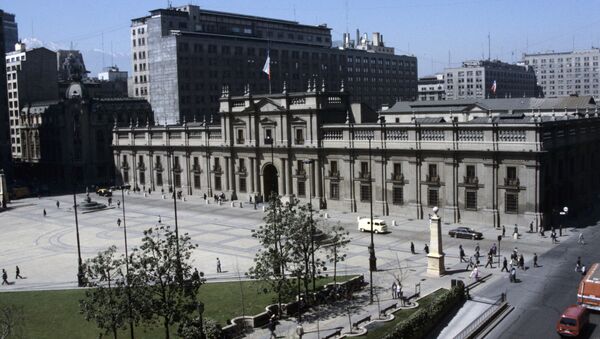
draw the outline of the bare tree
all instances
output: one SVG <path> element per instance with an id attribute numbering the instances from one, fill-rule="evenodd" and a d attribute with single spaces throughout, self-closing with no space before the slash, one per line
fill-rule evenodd
<path id="1" fill-rule="evenodd" d="M 333 264 L 333 278 L 334 284 L 337 284 L 337 264 L 341 262 L 345 261 L 347 254 L 342 252 L 347 248 L 347 246 L 350 242 L 349 236 L 349 232 L 347 231 L 341 226 L 339 220 L 336 225 L 331 228 L 328 235 L 329 240 L 324 246 L 327 252 L 326 258 L 329 262 Z"/>

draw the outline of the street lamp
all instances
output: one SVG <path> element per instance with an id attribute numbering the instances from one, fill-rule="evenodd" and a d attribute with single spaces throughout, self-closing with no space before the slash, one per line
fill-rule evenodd
<path id="1" fill-rule="evenodd" d="M 265 144 L 270 145 L 271 151 L 271 163 L 274 167 L 274 140 L 272 136 L 271 135 L 267 135 L 265 138 L 264 142 Z M 275 191 L 275 182 L 272 178 L 273 181 L 272 182 L 271 192 L 269 192 L 269 195 L 273 192 Z"/>
<path id="2" fill-rule="evenodd" d="M 120 186 L 112 187 L 112 189 L 117 189 L 121 191 L 122 198 L 121 201 L 122 209 L 122 213 L 123 221 L 122 219 L 124 239 L 124 244 L 126 260 L 126 277 L 127 275 L 126 284 L 129 318 L 130 335 L 131 339 L 135 338 L 134 337 L 134 331 L 132 310 L 131 297 L 131 293 L 129 283 L 130 274 L 129 267 L 129 263 L 130 259 L 128 255 L 127 231 L 126 226 L 125 201 L 125 197 L 124 190 L 130 188 L 130 185 L 122 185 Z"/>
<path id="3" fill-rule="evenodd" d="M 559 236 L 562 236 L 562 224 L 564 220 L 568 214 L 569 209 L 566 205 L 559 214 L 563 217 L 560 219 L 559 226 Z"/>
<path id="4" fill-rule="evenodd" d="M 171 151 L 171 157 L 170 155 L 171 163 L 171 170 L 173 171 L 172 175 L 173 179 L 171 182 L 172 193 L 174 212 L 175 231 L 176 239 L 176 262 L 177 278 L 180 284 L 184 283 L 183 282 L 183 274 L 181 265 L 181 261 L 179 245 L 178 219 L 177 216 L 177 200 L 175 182 L 175 172 L 174 153 L 175 152 Z"/>
<path id="5" fill-rule="evenodd" d="M 368 137 L 369 155 L 369 179 L 370 207 L 370 226 L 371 226 L 369 251 L 369 262 L 370 284 L 370 303 L 373 303 L 373 271 L 377 270 L 376 258 L 375 253 L 374 237 L 373 216 L 373 203 L 372 180 L 372 167 L 371 163 L 372 159 L 372 153 L 371 144 L 373 136 L 369 135 Z"/>
<path id="6" fill-rule="evenodd" d="M 311 250 L 312 272 L 312 276 L 313 292 L 317 291 L 316 290 L 316 283 L 315 279 L 316 273 L 315 256 L 314 241 L 315 233 L 315 229 L 313 219 L 312 201 L 313 195 L 313 177 L 312 175 L 314 171 L 310 170 L 311 175 L 310 180 L 309 202 L 308 204 L 310 215 L 310 226 L 311 246 Z M 304 160 L 303 163 L 312 165 L 313 160 Z"/>
<path id="7" fill-rule="evenodd" d="M 79 288 L 84 286 L 83 275 L 84 277 L 82 259 L 81 254 L 80 239 L 78 221 L 77 204 L 76 199 L 76 195 L 75 182 L 73 185 L 73 201 L 75 221 L 76 233 L 77 248 L 78 256 L 78 268 L 77 279 Z"/>

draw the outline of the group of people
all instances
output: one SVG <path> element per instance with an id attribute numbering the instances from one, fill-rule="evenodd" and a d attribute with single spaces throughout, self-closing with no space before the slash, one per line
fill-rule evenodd
<path id="1" fill-rule="evenodd" d="M 2 281 L 1 285 L 8 285 L 12 284 L 8 281 L 8 274 L 6 270 L 4 269 L 2 269 Z M 19 266 L 16 266 L 15 271 L 15 280 L 20 279 L 24 279 L 21 275 Z"/>
<path id="2" fill-rule="evenodd" d="M 403 299 L 402 285 L 399 282 L 398 284 L 394 281 L 391 287 L 392 297 L 394 299 Z"/>

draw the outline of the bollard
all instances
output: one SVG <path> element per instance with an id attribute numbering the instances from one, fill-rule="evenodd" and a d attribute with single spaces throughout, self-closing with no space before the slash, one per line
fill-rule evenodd
<path id="1" fill-rule="evenodd" d="M 222 204 L 222 201 L 220 199 L 219 201 L 219 206 L 223 205 Z"/>
<path id="2" fill-rule="evenodd" d="M 231 207 L 235 207 L 235 205 L 233 201 L 231 203 Z"/>
<path id="3" fill-rule="evenodd" d="M 185 203 L 186 199 L 184 195 L 182 198 L 182 202 L 183 200 Z"/>
<path id="4" fill-rule="evenodd" d="M 147 195 L 145 191 L 144 193 L 144 197 L 147 197 Z"/>
<path id="5" fill-rule="evenodd" d="M 164 200 L 165 199 L 165 195 L 163 193 L 162 195 L 162 199 Z"/>
<path id="6" fill-rule="evenodd" d="M 264 211 L 265 213 L 266 208 L 264 205 L 262 208 L 263 213 Z"/>
<path id="7" fill-rule="evenodd" d="M 397 226 L 396 220 L 392 220 L 392 226 L 395 226 L 393 227 Z"/>
<path id="8" fill-rule="evenodd" d="M 205 199 L 205 204 L 208 205 L 210 204 L 208 199 Z"/>
<path id="9" fill-rule="evenodd" d="M 243 203 L 241 200 L 240 203 L 239 207 L 242 208 L 243 208 Z"/>
<path id="10" fill-rule="evenodd" d="M 327 219 L 329 218 L 329 216 L 327 212 L 325 213 L 324 214 L 324 218 Z"/>

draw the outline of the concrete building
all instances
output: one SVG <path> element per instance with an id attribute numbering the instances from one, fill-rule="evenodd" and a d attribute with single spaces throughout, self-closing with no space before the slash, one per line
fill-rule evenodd
<path id="1" fill-rule="evenodd" d="M 596 48 L 587 50 L 568 52 L 555 52 L 523 54 L 523 64 L 534 69 L 537 79 L 538 85 L 543 89 L 544 95 L 552 97 L 561 96 L 578 95 L 585 96 L 589 95 L 593 96 L 596 100 L 600 99 L 600 90 L 599 86 L 600 74 L 600 49 Z"/>
<path id="2" fill-rule="evenodd" d="M 444 72 L 445 79 L 446 99 L 485 98 L 528 97 L 535 97 L 540 95 L 538 94 L 534 70 L 526 66 L 522 66 L 505 63 L 497 60 L 483 60 L 479 61 L 464 61 L 462 67 L 450 68 L 446 68 Z M 493 88 L 495 82 L 495 91 Z"/>
<path id="3" fill-rule="evenodd" d="M 418 83 L 418 101 L 436 101 L 445 100 L 446 91 L 445 88 L 444 74 L 436 74 L 436 75 L 419 78 Z"/>
<path id="4" fill-rule="evenodd" d="M 25 44 L 17 44 L 15 51 L 6 54 L 5 60 L 6 64 L 6 78 L 9 116 L 11 149 L 13 160 L 20 160 L 22 155 L 22 141 L 20 117 L 21 109 L 30 105 L 35 102 L 58 99 L 58 89 L 56 59 L 56 53 L 46 48 L 37 48 L 26 50 Z"/>
<path id="5" fill-rule="evenodd" d="M 109 66 L 111 67 L 106 67 L 103 71 L 103 72 L 98 73 L 98 79 L 104 81 L 123 81 L 127 82 L 128 76 L 128 75 L 127 71 L 120 71 L 118 67 L 116 66 Z"/>
<path id="6" fill-rule="evenodd" d="M 19 42 L 18 35 L 18 26 L 15 20 L 15 15 L 7 12 L 2 12 L 2 28 L 5 41 L 3 50 L 7 53 L 15 50 L 15 45 Z"/>
<path id="7" fill-rule="evenodd" d="M 415 57 L 395 55 L 393 48 L 384 45 L 382 34 L 376 33 L 370 42 L 366 36 L 358 34 L 356 41 L 350 41 L 349 36 L 345 36 L 346 43 L 338 48 L 332 48 L 331 29 L 325 25 L 313 26 L 300 24 L 296 22 L 205 10 L 193 5 L 153 10 L 150 15 L 132 20 L 131 31 L 133 74 L 133 96 L 146 98 L 150 101 L 158 121 L 174 123 L 185 117 L 190 121 L 196 116 L 200 117 L 218 109 L 221 85 L 228 84 L 232 90 L 241 91 L 248 83 L 259 92 L 281 92 L 285 80 L 287 92 L 302 90 L 308 82 L 315 80 L 326 87 L 338 86 L 341 80 L 345 81 L 346 90 L 352 93 L 355 100 L 377 108 L 384 104 L 390 104 L 399 99 L 417 99 L 417 61 Z M 263 71 L 268 54 L 270 58 L 271 82 Z"/>
<path id="8" fill-rule="evenodd" d="M 586 103 L 564 101 L 559 111 L 552 99 L 531 100 L 523 112 L 510 108 L 511 101 L 501 100 L 495 106 L 463 105 L 463 111 L 470 118 L 459 122 L 449 112 L 439 118 L 420 118 L 410 122 L 393 122 L 384 117 L 374 124 L 368 112 L 363 112 L 360 105 L 352 105 L 348 93 L 321 91 L 311 85 L 306 92 L 269 95 L 254 95 L 248 90 L 241 96 L 232 96 L 226 87 L 220 98 L 219 123 L 189 122 L 177 125 L 114 128 L 113 133 L 114 164 L 122 181 L 141 188 L 169 191 L 173 187 L 184 195 L 211 196 L 223 192 L 227 199 L 249 202 L 264 199 L 273 190 L 287 199 L 294 196 L 304 202 L 311 201 L 315 207 L 353 212 L 368 211 L 371 198 L 377 215 L 403 215 L 419 219 L 427 217 L 425 210 L 439 205 L 441 217 L 450 222 L 488 224 L 497 227 L 516 224 L 541 226 L 558 225 L 556 211 L 567 205 L 574 216 L 586 209 L 596 196 L 600 183 L 596 174 L 600 168 L 599 144 L 600 134 L 600 119 L 595 101 L 590 97 Z M 439 102 L 418 103 L 425 115 L 428 109 L 435 111 Z"/>
<path id="9" fill-rule="evenodd" d="M 9 174 L 11 166 L 11 155 L 10 132 L 10 123 L 9 116 L 7 95 L 0 95 L 0 170 L 3 169 L 5 174 Z M 6 79 L 6 60 L 1 57 L 0 64 L 0 78 Z M 5 29 L 0 29 L 0 50 L 4 50 L 5 42 Z M 0 93 L 7 93 L 6 89 L 7 83 L 6 81 L 0 81 Z M 4 12 L 0 9 L 0 27 L 5 27 L 4 20 L 5 17 Z"/>

